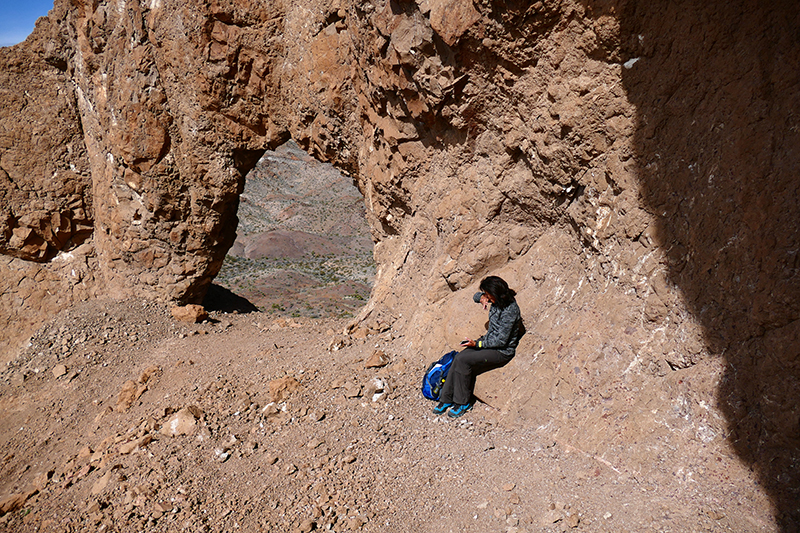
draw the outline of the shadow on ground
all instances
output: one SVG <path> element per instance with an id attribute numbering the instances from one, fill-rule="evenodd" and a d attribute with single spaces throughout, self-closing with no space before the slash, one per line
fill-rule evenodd
<path id="1" fill-rule="evenodd" d="M 207 293 L 203 301 L 203 306 L 209 311 L 217 311 L 229 313 L 237 312 L 238 313 L 245 313 L 256 312 L 260 310 L 247 299 L 234 293 L 228 289 L 216 284 L 211 284 Z"/>
<path id="2" fill-rule="evenodd" d="M 800 286 L 798 279 L 800 240 L 800 83 L 800 21 L 797 1 L 763 2 L 750 1 L 716 2 L 695 0 L 672 2 L 630 2 L 620 15 L 624 55 L 620 62 L 640 58 L 622 73 L 629 99 L 637 106 L 636 153 L 624 165 L 636 165 L 644 201 L 660 220 L 656 231 L 669 259 L 669 280 L 680 288 L 694 316 L 702 323 L 709 352 L 725 357 L 726 371 L 717 397 L 727 420 L 728 438 L 741 459 L 757 472 L 761 484 L 771 497 L 782 532 L 797 531 L 800 518 Z M 610 5 L 598 1 L 598 14 Z"/>

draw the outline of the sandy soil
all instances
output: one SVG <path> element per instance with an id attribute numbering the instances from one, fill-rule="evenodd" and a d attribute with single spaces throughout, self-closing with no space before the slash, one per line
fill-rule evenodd
<path id="1" fill-rule="evenodd" d="M 659 487 L 626 474 L 607 462 L 549 437 L 546 428 L 508 426 L 497 412 L 482 404 L 458 421 L 435 415 L 417 388 L 424 365 L 433 355 L 407 351 L 403 332 L 391 330 L 331 351 L 328 346 L 347 324 L 339 319 L 276 318 L 261 312 L 213 312 L 205 324 L 185 324 L 172 319 L 168 306 L 146 301 L 94 301 L 65 310 L 33 337 L 30 347 L 0 373 L 1 439 L 3 454 L 0 465 L 1 531 L 309 531 L 313 530 L 395 532 L 501 531 L 506 532 L 619 531 L 774 531 L 768 503 L 750 478 L 726 478 L 731 459 L 719 453 L 689 484 L 678 479 L 688 459 L 675 450 L 675 483 Z M 384 351 L 390 362 L 381 368 L 365 368 L 375 351 Z"/>

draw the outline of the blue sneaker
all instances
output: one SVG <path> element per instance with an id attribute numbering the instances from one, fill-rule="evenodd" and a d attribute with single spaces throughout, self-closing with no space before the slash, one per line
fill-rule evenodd
<path id="1" fill-rule="evenodd" d="M 433 409 L 433 413 L 437 415 L 441 415 L 442 414 L 449 408 L 454 404 L 450 403 L 439 402 Z"/>
<path id="2" fill-rule="evenodd" d="M 474 401 L 469 403 L 461 405 L 454 405 L 447 413 L 450 418 L 456 418 L 460 417 L 473 408 L 474 404 Z"/>

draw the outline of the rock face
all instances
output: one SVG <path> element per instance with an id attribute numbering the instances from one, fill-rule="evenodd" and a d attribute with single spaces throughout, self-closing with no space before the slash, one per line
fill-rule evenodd
<path id="1" fill-rule="evenodd" d="M 792 521 L 792 487 L 798 487 L 799 411 L 797 400 L 800 300 L 798 279 L 800 131 L 796 106 L 800 94 L 797 2 L 645 2 L 544 0 L 532 3 L 456 0 L 301 2 L 132 2 L 99 4 L 60 0 L 26 43 L 4 52 L 3 90 L 14 103 L 4 107 L 0 180 L 4 182 L 0 243 L 3 253 L 26 261 L 42 261 L 69 250 L 92 230 L 93 250 L 82 262 L 97 264 L 77 298 L 96 290 L 119 296 L 135 294 L 187 303 L 201 298 L 234 238 L 238 198 L 245 175 L 264 150 L 290 138 L 315 155 L 353 173 L 366 199 L 379 268 L 373 295 L 360 318 L 362 327 L 390 323 L 404 326 L 428 360 L 461 337 L 466 324 L 479 328 L 483 316 L 464 311 L 469 291 L 487 273 L 501 273 L 516 288 L 531 331 L 519 350 L 529 355 L 505 369 L 508 380 L 530 369 L 537 378 L 508 389 L 505 407 L 524 421 L 553 415 L 574 418 L 575 436 L 606 452 L 616 446 L 613 436 L 663 408 L 686 410 L 687 431 L 705 439 L 728 438 L 741 457 L 759 467 L 779 509 Z M 663 406 L 635 405 L 635 389 L 645 386 L 663 388 Z M 711 412 L 693 402 L 689 382 L 719 391 Z M 3 291 L 4 309 L 24 309 L 28 300 Z M 29 264 L 31 280 L 52 267 Z"/>

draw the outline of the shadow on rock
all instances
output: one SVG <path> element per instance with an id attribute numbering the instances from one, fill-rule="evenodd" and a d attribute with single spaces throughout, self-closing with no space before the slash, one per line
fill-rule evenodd
<path id="1" fill-rule="evenodd" d="M 800 375 L 800 290 L 798 279 L 800 240 L 800 181 L 797 170 L 800 166 L 800 79 L 796 66 L 800 64 L 799 9 L 796 1 L 720 3 L 695 0 L 678 2 L 630 2 L 621 14 L 623 78 L 629 99 L 638 107 L 634 158 L 621 164 L 637 166 L 643 199 L 659 222 L 655 232 L 669 259 L 669 281 L 679 287 L 693 316 L 702 324 L 707 348 L 713 356 L 725 357 L 725 371 L 718 390 L 718 402 L 727 420 L 727 437 L 741 460 L 754 469 L 775 507 L 777 521 L 784 532 L 796 531 L 800 520 Z"/>
<path id="2" fill-rule="evenodd" d="M 228 313 L 236 312 L 239 313 L 247 313 L 259 311 L 258 307 L 253 304 L 247 299 L 236 294 L 228 289 L 216 284 L 211 284 L 207 293 L 203 301 L 203 306 L 209 311 L 218 311 Z"/>

